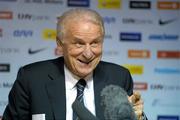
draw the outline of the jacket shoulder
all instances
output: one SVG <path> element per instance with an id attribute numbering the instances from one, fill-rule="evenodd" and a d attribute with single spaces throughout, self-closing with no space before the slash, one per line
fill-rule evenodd
<path id="1" fill-rule="evenodd" d="M 94 72 L 100 76 L 103 76 L 104 79 L 106 79 L 106 83 L 108 84 L 112 84 L 117 85 L 121 87 L 126 91 L 128 95 L 132 95 L 133 91 L 133 81 L 130 73 L 128 69 L 120 65 L 108 62 L 101 61 L 98 65 L 96 71 Z"/>
<path id="2" fill-rule="evenodd" d="M 124 72 L 128 72 L 130 71 L 126 68 L 120 65 L 114 63 L 102 61 L 99 63 L 99 66 L 100 68 L 105 70 L 108 71 L 115 71 L 120 72 L 118 71 Z"/>
<path id="3" fill-rule="evenodd" d="M 38 70 L 42 70 L 41 69 L 45 70 L 46 69 L 51 69 L 49 68 L 54 67 L 61 64 L 62 61 L 63 63 L 63 59 L 61 58 L 55 58 L 57 59 L 52 59 L 48 60 L 40 61 L 28 64 L 22 67 L 24 70 L 36 70 L 34 71 Z"/>

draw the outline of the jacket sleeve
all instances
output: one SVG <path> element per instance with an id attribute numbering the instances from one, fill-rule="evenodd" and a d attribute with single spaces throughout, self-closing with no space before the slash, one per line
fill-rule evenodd
<path id="1" fill-rule="evenodd" d="M 133 93 L 133 80 L 131 75 L 129 71 L 129 70 L 126 69 L 126 79 L 125 90 L 126 90 L 128 95 L 131 96 Z"/>
<path id="2" fill-rule="evenodd" d="M 126 81 L 126 85 L 125 89 L 126 89 L 128 95 L 131 96 L 133 93 L 133 80 L 129 71 L 127 69 Z M 145 114 L 144 111 L 142 115 L 142 120 L 148 120 L 148 119 Z"/>
<path id="3" fill-rule="evenodd" d="M 30 110 L 30 102 L 28 88 L 28 83 L 26 79 L 25 77 L 24 79 L 25 73 L 23 69 L 24 68 L 20 68 L 19 72 L 18 73 L 17 78 L 14 83 L 12 88 L 9 94 L 8 101 L 8 105 L 7 105 L 5 110 L 3 114 L 2 120 L 29 120 L 31 119 Z"/>

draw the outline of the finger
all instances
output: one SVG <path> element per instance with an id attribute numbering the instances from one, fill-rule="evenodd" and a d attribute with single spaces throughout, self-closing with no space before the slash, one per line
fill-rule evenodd
<path id="1" fill-rule="evenodd" d="M 141 98 L 139 101 L 135 101 L 137 102 L 133 104 L 134 106 L 138 105 L 142 105 L 140 104 L 144 105 L 144 102 Z"/>
<path id="2" fill-rule="evenodd" d="M 135 115 L 136 114 L 138 120 L 142 120 L 142 113 L 144 112 L 140 111 L 135 111 Z"/>
<path id="3" fill-rule="evenodd" d="M 132 102 L 132 97 L 133 95 L 129 96 L 128 95 L 128 100 L 131 104 Z"/>
<path id="4" fill-rule="evenodd" d="M 140 93 L 136 91 L 137 92 L 132 93 L 134 94 L 129 97 L 128 98 L 129 102 L 133 104 L 134 104 L 140 100 L 141 98 L 141 97 Z"/>
<path id="5" fill-rule="evenodd" d="M 132 97 L 132 103 L 135 104 L 136 102 L 136 96 L 134 94 Z"/>
<path id="6" fill-rule="evenodd" d="M 128 95 L 128 99 L 130 103 L 134 104 L 136 99 L 134 95 L 134 94 L 129 97 Z"/>
<path id="7" fill-rule="evenodd" d="M 133 106 L 134 111 L 143 111 L 144 105 L 140 104 L 141 105 Z"/>
<path id="8" fill-rule="evenodd" d="M 135 101 L 137 101 L 141 99 L 141 95 L 140 92 L 136 91 L 135 91 L 133 95 L 135 96 Z"/>

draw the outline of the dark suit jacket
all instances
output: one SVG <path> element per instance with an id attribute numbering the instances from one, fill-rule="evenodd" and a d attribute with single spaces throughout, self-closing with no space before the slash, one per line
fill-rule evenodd
<path id="1" fill-rule="evenodd" d="M 46 120 L 66 120 L 66 106 L 65 87 L 64 64 L 64 59 L 61 57 L 56 59 L 34 63 L 23 67 L 19 70 L 17 78 L 10 92 L 9 97 L 9 102 L 4 112 L 3 116 L 3 120 L 32 120 L 32 114 L 40 114 L 45 113 L 46 117 Z M 94 85 L 95 104 L 96 116 L 100 119 L 104 120 L 103 109 L 101 105 L 101 101 L 100 94 L 102 89 L 106 86 L 111 84 L 118 85 L 125 89 L 130 96 L 133 92 L 133 84 L 131 76 L 128 70 L 118 65 L 101 61 L 97 66 L 95 70 L 93 75 Z"/>

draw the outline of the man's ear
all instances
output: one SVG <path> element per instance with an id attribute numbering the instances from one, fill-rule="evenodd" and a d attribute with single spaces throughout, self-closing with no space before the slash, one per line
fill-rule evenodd
<path id="1" fill-rule="evenodd" d="M 61 40 L 57 37 L 56 38 L 56 44 L 57 42 L 56 53 L 58 55 L 63 55 L 63 44 Z"/>
<path id="2" fill-rule="evenodd" d="M 57 35 L 56 37 L 56 41 L 58 48 L 59 46 L 63 47 L 62 39 L 61 41 L 60 39 Z"/>

